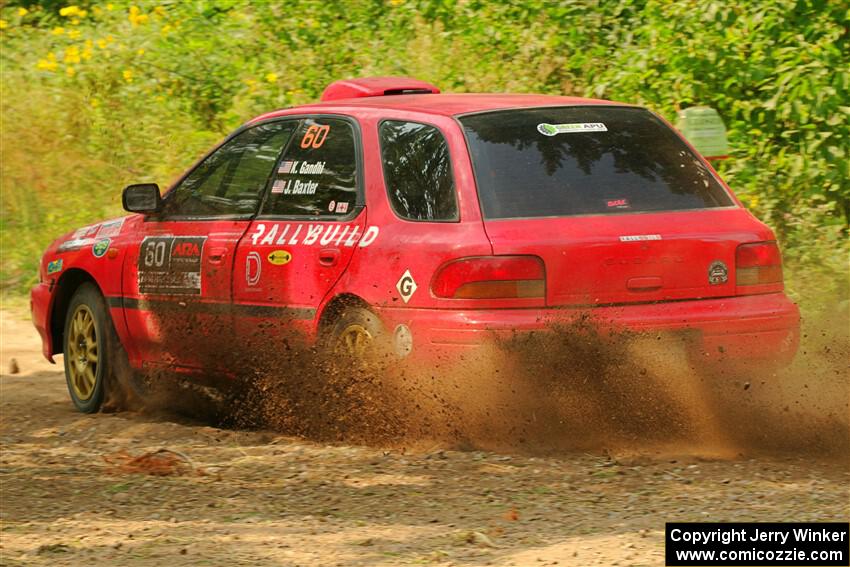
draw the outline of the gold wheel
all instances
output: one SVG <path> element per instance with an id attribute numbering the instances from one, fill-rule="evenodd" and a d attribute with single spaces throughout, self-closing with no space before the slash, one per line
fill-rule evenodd
<path id="1" fill-rule="evenodd" d="M 96 381 L 99 359 L 99 345 L 94 316 L 90 308 L 86 304 L 82 304 L 77 307 L 72 316 L 69 331 L 66 335 L 67 348 L 69 381 L 74 393 L 80 401 L 85 401 L 91 398 L 95 390 Z"/>
<path id="2" fill-rule="evenodd" d="M 363 326 L 359 324 L 350 324 L 344 328 L 338 337 L 337 344 L 337 349 L 342 352 L 354 357 L 362 357 L 366 352 L 372 343 L 374 339 L 371 333 Z"/>

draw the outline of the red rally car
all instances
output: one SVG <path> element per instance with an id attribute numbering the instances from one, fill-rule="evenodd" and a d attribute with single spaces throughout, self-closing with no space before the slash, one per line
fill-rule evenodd
<path id="1" fill-rule="evenodd" d="M 556 96 L 492 94 L 441 94 L 437 87 L 414 79 L 386 77 L 339 81 L 326 88 L 320 103 L 275 111 L 251 120 L 198 162 L 162 196 L 156 184 L 131 185 L 124 190 L 123 206 L 131 215 L 81 228 L 56 240 L 45 253 L 30 304 L 47 359 L 62 352 L 71 397 L 81 412 L 99 409 L 108 377 L 122 356 L 136 370 L 212 371 L 241 337 L 282 321 L 309 343 L 325 339 L 356 354 L 381 335 L 399 356 L 473 349 L 495 334 L 542 329 L 587 312 L 603 325 L 683 335 L 704 359 L 791 361 L 798 347 L 799 311 L 784 293 L 781 260 L 774 234 L 745 209 L 713 169 L 666 121 L 645 109 L 615 102 Z"/>

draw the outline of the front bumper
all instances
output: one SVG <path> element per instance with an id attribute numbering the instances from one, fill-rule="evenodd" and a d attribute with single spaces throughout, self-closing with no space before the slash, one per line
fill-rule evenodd
<path id="1" fill-rule="evenodd" d="M 783 293 L 630 305 L 583 308 L 505 309 L 471 310 L 378 308 L 377 312 L 390 332 L 403 324 L 409 328 L 413 337 L 413 352 L 464 351 L 478 347 L 497 337 L 504 338 L 520 332 L 549 330 L 569 323 L 581 317 L 589 317 L 599 328 L 686 336 L 692 352 L 707 360 L 770 360 L 782 364 L 790 363 L 799 347 L 800 309 Z"/>
<path id="2" fill-rule="evenodd" d="M 50 309 L 50 305 L 52 297 L 51 290 L 48 284 L 41 282 L 32 287 L 30 297 L 30 306 L 32 319 L 33 323 L 42 339 L 42 348 L 45 358 L 53 364 L 52 336 L 49 317 Z"/>

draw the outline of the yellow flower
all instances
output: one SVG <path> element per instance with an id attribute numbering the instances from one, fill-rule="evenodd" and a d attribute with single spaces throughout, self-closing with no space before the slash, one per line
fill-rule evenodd
<path id="1" fill-rule="evenodd" d="M 67 76 L 72 77 L 74 76 L 76 72 L 74 67 L 70 66 L 66 66 L 65 70 Z"/>
<path id="2" fill-rule="evenodd" d="M 69 46 L 64 50 L 63 61 L 67 64 L 71 64 L 80 63 L 81 59 L 79 49 L 77 46 Z"/>
<path id="3" fill-rule="evenodd" d="M 129 83 L 133 82 L 133 74 L 132 70 L 125 69 L 124 71 L 123 69 L 122 75 L 124 80 Z"/>
<path id="4" fill-rule="evenodd" d="M 161 36 L 165 36 L 172 30 L 172 26 L 169 24 L 165 24 L 161 29 Z"/>
<path id="5" fill-rule="evenodd" d="M 109 2 L 106 6 L 107 11 L 112 11 L 114 9 L 114 5 L 110 3 Z"/>
<path id="6" fill-rule="evenodd" d="M 82 18 L 87 15 L 87 11 L 80 9 L 77 5 L 73 5 L 62 8 L 59 12 L 60 16 L 67 17 L 75 17 Z"/>
<path id="7" fill-rule="evenodd" d="M 8 27 L 8 23 L 6 20 L 0 19 L 0 29 L 5 29 Z"/>
<path id="8" fill-rule="evenodd" d="M 145 49 L 143 48 L 139 48 L 136 53 L 139 56 L 143 56 L 145 53 Z"/>
<path id="9" fill-rule="evenodd" d="M 58 35 L 56 36 L 62 35 L 66 32 L 65 31 L 63 27 L 56 27 L 50 32 L 54 35 Z"/>
<path id="10" fill-rule="evenodd" d="M 69 38 L 74 39 L 78 38 L 80 36 L 81 32 L 78 30 L 69 30 L 67 34 Z"/>
<path id="11" fill-rule="evenodd" d="M 141 12 L 141 10 L 135 5 L 130 7 L 128 19 L 133 26 L 141 25 L 147 23 L 149 16 Z"/>
<path id="12" fill-rule="evenodd" d="M 104 39 L 98 39 L 96 43 L 99 49 L 106 49 L 108 44 L 106 40 Z"/>
<path id="13" fill-rule="evenodd" d="M 19 7 L 17 12 L 18 14 L 18 16 L 22 17 L 26 16 L 29 12 L 29 10 L 28 9 L 23 7 Z"/>
<path id="14" fill-rule="evenodd" d="M 53 71 L 57 69 L 57 64 L 55 56 L 53 53 L 49 53 L 46 59 L 39 59 L 36 67 L 40 70 L 49 71 Z"/>
<path id="15" fill-rule="evenodd" d="M 153 11 L 157 16 L 161 17 L 165 17 L 166 13 L 165 7 L 161 6 L 156 6 Z"/>
<path id="16" fill-rule="evenodd" d="M 92 52 L 91 47 L 88 46 L 82 51 L 81 56 L 83 60 L 90 60 L 92 56 Z"/>
<path id="17" fill-rule="evenodd" d="M 759 204 L 759 198 L 756 196 L 754 196 L 750 198 L 749 203 L 750 208 L 756 208 Z"/>
<path id="18" fill-rule="evenodd" d="M 276 73 L 270 72 L 265 75 L 265 80 L 270 83 L 276 83 L 278 79 L 278 75 Z"/>

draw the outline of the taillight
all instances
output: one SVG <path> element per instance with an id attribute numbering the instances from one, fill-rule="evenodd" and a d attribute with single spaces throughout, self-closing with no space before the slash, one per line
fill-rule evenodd
<path id="1" fill-rule="evenodd" d="M 432 292 L 436 297 L 458 299 L 499 299 L 522 298 L 545 298 L 545 269 L 541 259 L 534 256 L 490 256 L 465 258 L 453 261 L 443 266 L 436 275 L 432 283 Z"/>
<path id="2" fill-rule="evenodd" d="M 757 243 L 739 245 L 736 251 L 736 285 L 741 286 L 748 286 L 781 283 L 783 279 L 781 255 L 776 242 L 761 242 Z"/>

